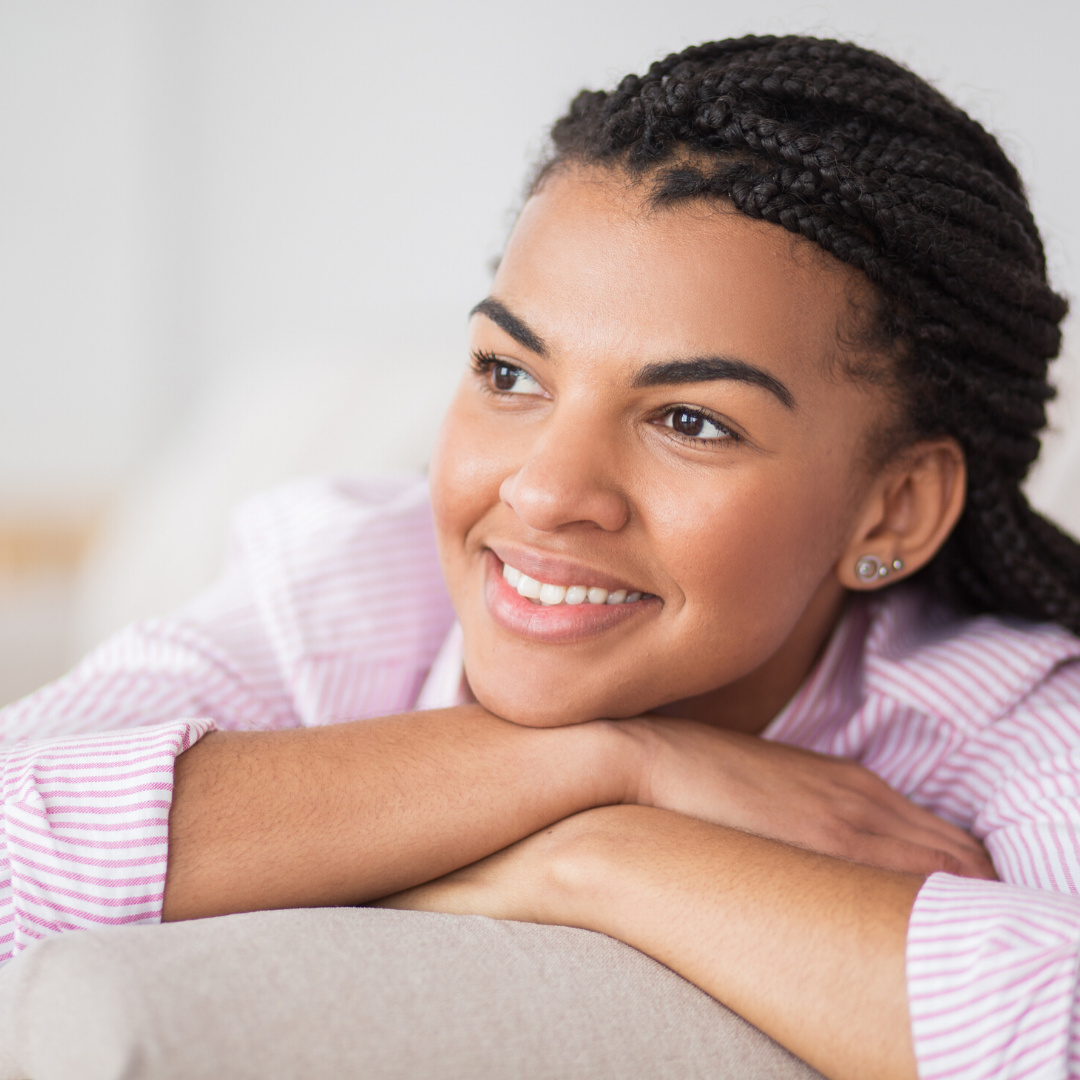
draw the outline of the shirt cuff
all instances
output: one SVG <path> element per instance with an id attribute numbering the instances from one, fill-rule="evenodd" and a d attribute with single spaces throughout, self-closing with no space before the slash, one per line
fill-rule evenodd
<path id="1" fill-rule="evenodd" d="M 0 747 L 0 964 L 39 938 L 66 930 L 160 921 L 168 857 L 168 818 L 172 800 L 174 759 L 215 726 L 209 719 L 190 719 L 151 727 Z"/>
<path id="2" fill-rule="evenodd" d="M 1033 1077 L 1066 1078 L 1080 1048 L 1072 1038 L 1072 1018 L 1077 1009 L 1077 968 L 1080 955 L 1080 901 L 1069 895 L 1003 883 L 968 879 L 941 873 L 929 877 L 917 897 L 908 928 L 906 970 L 913 1039 L 920 1080 Z"/>

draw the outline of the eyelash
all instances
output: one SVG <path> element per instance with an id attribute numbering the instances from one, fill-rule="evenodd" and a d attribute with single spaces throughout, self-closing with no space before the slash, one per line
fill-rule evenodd
<path id="1" fill-rule="evenodd" d="M 503 363 L 508 363 L 504 360 L 500 360 L 495 354 L 480 350 L 475 350 L 470 353 L 472 371 L 479 375 L 486 375 L 496 364 Z"/>
<path id="2" fill-rule="evenodd" d="M 707 440 L 696 439 L 662 425 L 670 432 L 670 436 L 685 444 L 693 445 L 697 450 L 706 449 L 715 450 L 727 443 L 736 444 L 742 442 L 742 437 L 731 429 L 717 416 L 708 410 L 695 406 L 677 404 L 667 407 L 657 415 L 657 420 L 663 420 L 680 409 L 704 419 L 713 424 L 725 434 L 727 438 Z M 508 392 L 501 391 L 491 385 L 488 377 L 495 366 L 500 365 L 528 374 L 524 369 L 510 363 L 505 359 L 483 350 L 474 350 L 470 352 L 471 368 L 476 375 L 484 379 L 484 392 L 501 397 L 513 396 Z"/>
<path id="3" fill-rule="evenodd" d="M 682 411 L 705 420 L 716 427 L 724 434 L 724 438 L 701 439 L 682 434 L 666 424 L 661 425 L 675 438 L 682 443 L 691 445 L 698 449 L 714 451 L 728 444 L 737 444 L 743 441 L 742 437 L 734 431 L 715 414 L 701 407 L 681 404 L 667 407 L 658 415 L 658 420 L 664 421 L 674 413 Z"/>
<path id="4" fill-rule="evenodd" d="M 471 368 L 474 373 L 482 382 L 481 388 L 484 393 L 503 399 L 521 396 L 508 391 L 504 391 L 493 385 L 490 377 L 493 369 L 497 367 L 504 367 L 511 371 L 519 372 L 526 377 L 535 381 L 534 377 L 524 368 L 514 364 L 504 358 L 482 350 L 475 350 L 470 352 Z"/>

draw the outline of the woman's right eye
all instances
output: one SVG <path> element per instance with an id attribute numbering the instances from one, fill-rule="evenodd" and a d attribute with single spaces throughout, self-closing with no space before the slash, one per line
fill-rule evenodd
<path id="1" fill-rule="evenodd" d="M 492 386 L 499 392 L 521 394 L 534 394 L 539 392 L 540 388 L 534 379 L 523 369 L 501 362 L 496 362 L 491 368 L 489 377 Z"/>

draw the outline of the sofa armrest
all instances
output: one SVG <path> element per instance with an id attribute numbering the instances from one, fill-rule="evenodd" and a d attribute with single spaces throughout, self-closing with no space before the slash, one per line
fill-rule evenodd
<path id="1" fill-rule="evenodd" d="M 641 1079 L 808 1080 L 819 1075 L 750 1025 L 662 965 L 618 941 L 583 930 L 466 917 L 379 909 L 319 909 L 263 912 L 190 922 L 66 934 L 38 942 L 0 972 L 0 1041 L 9 1059 L 0 1058 L 0 1080 L 111 1080 L 290 1079 L 298 1076 L 483 1080 L 630 1080 Z"/>

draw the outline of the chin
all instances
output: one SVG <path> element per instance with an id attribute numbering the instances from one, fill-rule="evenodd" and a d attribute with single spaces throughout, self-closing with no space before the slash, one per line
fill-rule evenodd
<path id="1" fill-rule="evenodd" d="M 639 700 L 636 694 L 633 701 L 618 700 L 612 696 L 577 693 L 568 693 L 565 685 L 556 692 L 548 694 L 534 690 L 527 682 L 507 687 L 501 679 L 485 679 L 482 672 L 476 679 L 469 675 L 469 685 L 478 703 L 493 714 L 519 725 L 540 728 L 550 728 L 568 726 L 598 719 L 619 719 L 639 715 L 653 707 L 656 702 Z"/>
<path id="2" fill-rule="evenodd" d="M 532 698 L 525 700 L 522 695 L 513 693 L 488 692 L 483 686 L 474 686 L 470 679 L 470 685 L 479 704 L 493 714 L 518 725 L 539 728 L 550 728 L 568 726 L 597 718 L 602 714 L 588 715 L 583 711 L 579 702 L 572 704 L 560 701 L 538 702 Z"/>
<path id="3" fill-rule="evenodd" d="M 478 703 L 495 715 L 522 726 L 545 728 L 568 726 L 603 716 L 602 711 L 591 711 L 579 696 L 557 692 L 550 694 L 537 693 L 529 684 L 530 680 L 510 686 L 501 678 L 484 677 L 486 673 L 481 672 L 476 676 L 468 675 L 469 686 Z"/>

